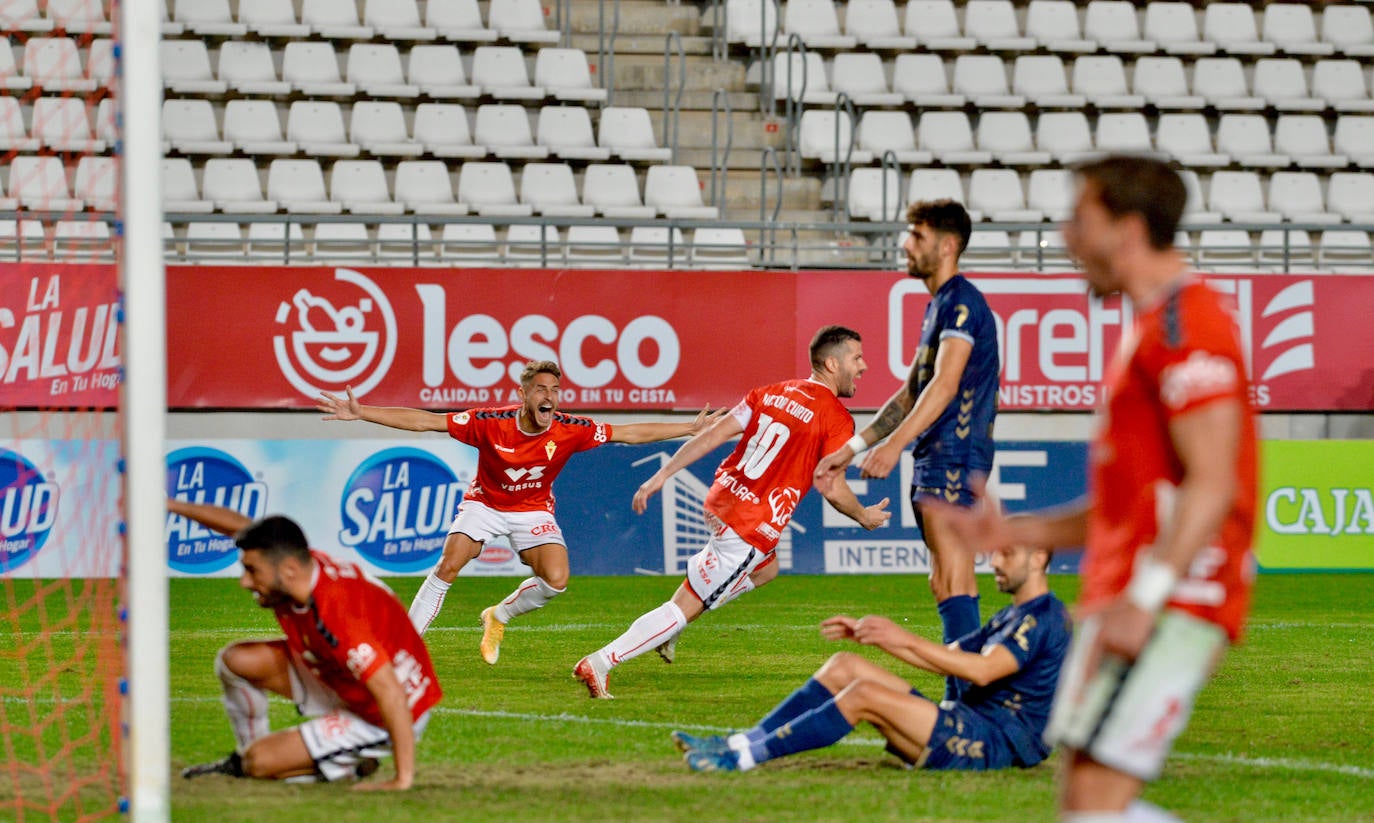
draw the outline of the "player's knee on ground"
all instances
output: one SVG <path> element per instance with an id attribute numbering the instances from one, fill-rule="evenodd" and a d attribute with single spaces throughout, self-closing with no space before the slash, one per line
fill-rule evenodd
<path id="1" fill-rule="evenodd" d="M 833 694 L 837 693 L 847 687 L 858 678 L 857 672 L 860 662 L 864 660 L 861 656 L 851 652 L 838 652 L 831 656 L 817 673 L 815 678 Z"/>
<path id="2" fill-rule="evenodd" d="M 277 776 L 270 771 L 270 760 L 262 756 L 262 751 L 260 745 L 251 745 L 243 752 L 241 760 L 244 776 L 257 779 L 273 779 Z"/>

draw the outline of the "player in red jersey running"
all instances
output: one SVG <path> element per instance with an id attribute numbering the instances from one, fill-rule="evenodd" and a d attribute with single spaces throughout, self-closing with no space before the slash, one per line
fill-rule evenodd
<path id="1" fill-rule="evenodd" d="M 607 682 L 610 669 L 647 651 L 673 642 L 690 621 L 777 577 L 774 550 L 798 503 L 813 484 L 812 475 L 821 457 L 834 451 L 854 433 L 853 418 L 838 398 L 854 396 L 855 382 L 866 369 L 859 333 L 841 326 L 820 328 L 810 345 L 811 376 L 755 388 L 724 417 L 683 445 L 633 496 L 634 511 L 644 513 L 648 500 L 671 476 L 735 436 L 743 435 L 731 455 L 721 463 L 705 502 L 707 524 L 713 533 L 703 549 L 687 561 L 687 576 L 670 600 L 640 617 L 616 640 L 579 661 L 573 671 L 594 698 L 609 698 Z M 835 508 L 871 531 L 889 521 L 888 500 L 864 507 L 839 472 L 815 481 L 817 487 Z"/>
<path id="2" fill-rule="evenodd" d="M 391 781 L 356 784 L 358 789 L 407 790 L 415 778 L 415 745 L 442 693 L 427 649 L 393 592 L 355 566 L 310 548 L 298 524 L 283 516 L 270 516 L 255 522 L 229 508 L 169 500 L 167 510 L 235 538 L 243 568 L 239 584 L 252 592 L 260 606 L 272 609 L 285 635 L 283 639 L 237 642 L 221 648 L 214 665 L 224 690 L 223 700 L 238 746 L 227 758 L 186 768 L 182 776 L 189 778 L 218 773 L 239 777 L 333 781 L 348 777 L 365 777 L 377 769 L 379 756 L 394 754 L 396 774 Z M 290 698 L 310 721 L 272 734 L 268 724 L 268 691 Z"/>
<path id="3" fill-rule="evenodd" d="M 553 481 L 573 454 L 610 442 L 645 443 L 692 435 L 725 413 L 703 411 L 690 423 L 635 423 L 615 426 L 557 411 L 561 371 L 552 361 L 527 362 L 520 379 L 521 405 L 470 410 L 446 414 L 406 408 L 361 405 L 348 388 L 344 398 L 323 392 L 316 405 L 330 420 L 364 420 L 403 430 L 447 432 L 451 437 L 478 448 L 477 469 L 449 531 L 439 563 L 426 578 L 410 606 L 410 618 L 422 635 L 439 613 L 452 582 L 465 565 L 480 554 L 487 539 L 506 535 L 532 573 L 508 597 L 480 613 L 484 631 L 479 651 L 487 664 L 497 663 L 506 624 L 515 617 L 540 608 L 567 588 L 570 573 L 567 547 L 554 514 Z"/>
<path id="4" fill-rule="evenodd" d="M 1051 547 L 1084 545 L 1080 623 L 1064 666 L 1046 738 L 1067 748 L 1061 796 L 1062 819 L 1069 823 L 1161 823 L 1178 819 L 1138 798 L 1145 783 L 1158 777 L 1172 743 L 1187 723 L 1196 696 L 1241 628 L 1255 569 L 1251 549 L 1256 508 L 1256 434 L 1238 328 L 1222 297 L 1192 274 L 1172 244 L 1187 194 L 1179 174 L 1160 160 L 1111 155 L 1076 167 L 1079 189 L 1065 238 L 1095 296 L 1122 293 L 1131 299 L 1137 317 L 1107 370 L 1100 428 L 1091 446 L 1090 494 L 1085 506 L 1004 520 L 990 507 L 961 519 L 960 528 L 988 549 L 1013 543 Z"/>

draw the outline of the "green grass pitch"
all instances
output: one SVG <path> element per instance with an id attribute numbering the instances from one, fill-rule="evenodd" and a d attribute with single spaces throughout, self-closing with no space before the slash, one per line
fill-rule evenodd
<path id="1" fill-rule="evenodd" d="M 612 701 L 592 701 L 569 673 L 573 664 L 672 593 L 676 578 L 575 578 L 566 596 L 509 626 L 499 665 L 488 667 L 477 656 L 477 613 L 512 588 L 513 579 L 461 579 L 450 593 L 445 610 L 427 637 L 446 695 L 420 746 L 417 786 L 405 795 L 357 794 L 341 786 L 276 785 L 212 777 L 173 782 L 173 808 L 176 821 L 519 821 L 1020 821 L 1053 819 L 1055 757 L 1039 768 L 978 775 L 911 772 L 897 767 L 872 729 L 864 726 L 836 747 L 765 765 L 747 774 L 702 775 L 689 772 L 667 738 L 672 728 L 711 732 L 749 725 L 838 649 L 859 647 L 821 640 L 816 625 L 833 613 L 890 615 L 928 636 L 938 634 L 934 605 L 922 577 L 785 577 L 688 627 L 672 666 L 650 653 L 612 673 Z M 1246 642 L 1231 653 L 1201 698 L 1190 727 L 1178 744 L 1165 776 L 1145 796 L 1191 821 L 1374 820 L 1374 650 L 1369 637 L 1374 618 L 1369 576 L 1293 575 L 1260 578 Z M 232 747 L 211 667 L 215 651 L 227 641 L 274 634 L 275 623 L 229 580 L 172 582 L 172 758 L 175 767 L 220 756 Z M 986 578 L 983 594 L 984 617 L 1007 601 Z M 274 702 L 273 728 L 297 722 L 292 706 Z M 1056 577 L 1051 585 L 1071 603 L 1078 587 L 1076 578 Z M 940 685 L 932 675 L 907 669 L 908 679 L 928 692 Z M 407 603 L 419 579 L 390 581 Z M 899 672 L 903 664 L 867 650 Z"/>

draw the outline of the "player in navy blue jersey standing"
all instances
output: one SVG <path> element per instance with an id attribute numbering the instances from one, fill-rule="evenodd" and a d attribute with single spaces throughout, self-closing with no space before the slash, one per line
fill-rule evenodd
<path id="1" fill-rule="evenodd" d="M 922 281 L 932 296 L 923 318 L 919 345 L 906 382 L 845 446 L 823 459 L 816 471 L 817 476 L 843 472 L 856 455 L 869 449 L 860 467 L 863 477 L 886 478 L 908 446 L 913 446 L 914 468 L 911 490 L 912 507 L 930 553 L 930 583 L 943 625 L 945 643 L 979 629 L 980 618 L 974 560 L 978 547 L 968 544 L 949 526 L 946 510 L 922 506 L 929 499 L 964 506 L 973 504 L 971 477 L 990 473 L 994 457 L 993 427 L 997 409 L 1000 365 L 995 320 L 982 293 L 958 272 L 959 258 L 971 235 L 971 221 L 962 204 L 949 200 L 912 203 L 907 212 L 908 233 L 904 241 L 908 274 Z"/>

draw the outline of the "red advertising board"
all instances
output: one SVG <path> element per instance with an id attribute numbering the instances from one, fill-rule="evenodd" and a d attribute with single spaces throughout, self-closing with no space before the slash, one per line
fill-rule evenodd
<path id="1" fill-rule="evenodd" d="M 754 385 L 806 372 L 806 344 L 819 325 L 842 322 L 862 332 L 869 366 L 852 406 L 875 409 L 900 385 L 914 350 L 928 296 L 920 282 L 893 272 L 690 272 L 268 267 L 171 267 L 168 271 L 169 403 L 175 408 L 308 408 L 317 392 L 350 386 L 369 403 L 445 409 L 510 401 L 521 364 L 527 359 L 555 359 L 564 369 L 565 408 L 592 410 L 666 410 L 731 404 Z M 1209 276 L 1212 285 L 1233 297 L 1260 410 L 1374 410 L 1374 327 L 1364 315 L 1374 277 L 1253 274 Z M 0 406 L 112 405 L 121 364 L 114 338 L 115 292 L 111 267 L 0 264 Z M 1074 275 L 972 274 L 998 318 L 1003 410 L 1088 410 L 1097 403 L 1103 366 L 1132 319 L 1129 303 L 1091 300 Z"/>

